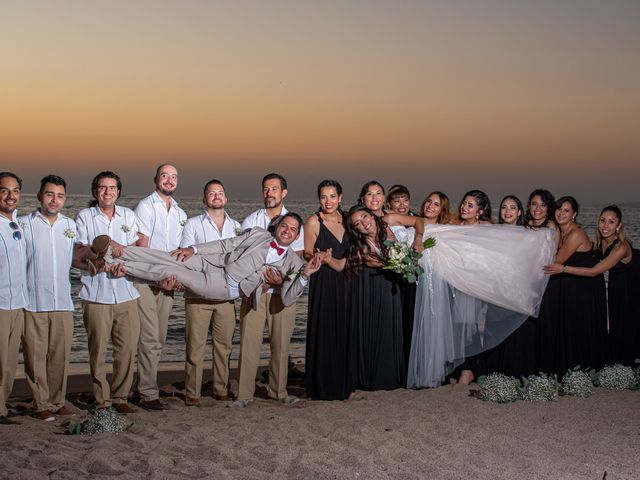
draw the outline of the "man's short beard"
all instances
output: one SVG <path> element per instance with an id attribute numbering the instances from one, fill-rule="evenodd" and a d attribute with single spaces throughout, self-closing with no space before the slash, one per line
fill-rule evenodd
<path id="1" fill-rule="evenodd" d="M 280 202 L 276 202 L 273 206 L 267 206 L 267 199 L 265 199 L 264 206 L 265 204 L 265 208 L 276 208 L 282 205 L 282 199 Z"/>
<path id="2" fill-rule="evenodd" d="M 162 194 L 166 196 L 171 196 L 174 194 L 175 190 L 175 189 L 170 191 L 162 188 L 159 188 L 158 191 Z"/>

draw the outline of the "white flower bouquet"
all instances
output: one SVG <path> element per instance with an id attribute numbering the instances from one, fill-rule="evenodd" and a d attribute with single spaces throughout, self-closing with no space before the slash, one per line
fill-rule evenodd
<path id="1" fill-rule="evenodd" d="M 408 283 L 415 283 L 420 275 L 425 272 L 418 262 L 423 255 L 405 243 L 397 242 L 397 243 L 387 240 L 384 245 L 388 247 L 389 258 L 383 269 L 390 270 L 401 275 Z M 425 249 L 431 248 L 436 245 L 436 240 L 431 236 L 422 243 Z"/>

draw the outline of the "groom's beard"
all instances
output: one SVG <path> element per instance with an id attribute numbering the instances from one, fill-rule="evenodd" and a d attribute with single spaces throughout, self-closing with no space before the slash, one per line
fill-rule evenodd
<path id="1" fill-rule="evenodd" d="M 160 193 L 166 196 L 171 196 L 174 194 L 175 190 L 175 187 L 173 190 L 169 190 L 161 188 L 159 191 Z"/>

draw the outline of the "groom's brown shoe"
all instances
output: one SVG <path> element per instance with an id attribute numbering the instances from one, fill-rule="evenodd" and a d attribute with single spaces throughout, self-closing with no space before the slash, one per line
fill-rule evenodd
<path id="1" fill-rule="evenodd" d="M 108 235 L 99 235 L 95 237 L 90 248 L 91 252 L 89 258 L 92 260 L 103 257 L 106 253 L 109 247 L 111 240 Z"/>

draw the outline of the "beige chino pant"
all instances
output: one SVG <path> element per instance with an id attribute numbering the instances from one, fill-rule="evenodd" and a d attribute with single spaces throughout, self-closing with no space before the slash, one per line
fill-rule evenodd
<path id="1" fill-rule="evenodd" d="M 135 286 L 139 293 L 138 304 L 140 323 L 140 336 L 138 344 L 138 370 L 138 380 L 137 389 L 143 401 L 151 401 L 159 398 L 159 392 L 157 381 L 158 367 L 166 340 L 169 319 L 173 305 L 173 294 L 148 284 L 136 283 Z"/>
<path id="2" fill-rule="evenodd" d="M 33 396 L 36 412 L 47 410 L 54 412 L 65 405 L 65 399 L 70 356 L 73 339 L 73 312 L 68 311 L 38 312 L 25 311 L 24 316 L 23 347 L 25 375 Z"/>
<path id="3" fill-rule="evenodd" d="M 186 346 L 185 381 L 186 395 L 191 398 L 199 398 L 201 394 L 205 348 L 209 329 L 211 330 L 213 355 L 212 365 L 214 394 L 220 396 L 227 396 L 229 380 L 229 365 L 236 319 L 234 301 L 219 302 L 202 299 L 189 298 L 185 300 L 185 336 Z"/>
<path id="4" fill-rule="evenodd" d="M 83 301 L 84 310 L 83 315 L 84 324 L 88 335 L 88 343 L 92 384 L 96 403 L 96 407 L 104 407 L 119 403 L 126 403 L 133 379 L 135 356 L 139 338 L 140 326 L 137 299 L 117 304 L 101 304 Z M 111 390 L 107 380 L 105 359 L 109 337 L 111 337 L 113 352 L 113 363 L 112 386 Z"/>
<path id="5" fill-rule="evenodd" d="M 125 247 L 121 257 L 113 258 L 109 256 L 104 257 L 108 263 L 123 263 L 127 274 L 140 279 L 158 281 L 171 276 L 176 276 L 178 281 L 195 294 L 204 298 L 221 301 L 230 299 L 226 281 L 224 268 L 216 267 L 205 261 L 204 256 L 195 254 L 185 261 L 178 261 L 167 252 L 141 247 Z"/>
<path id="6" fill-rule="evenodd" d="M 243 298 L 240 314 L 240 336 L 239 383 L 238 400 L 252 400 L 255 390 L 255 380 L 259 363 L 265 320 L 268 326 L 270 343 L 269 383 L 267 389 L 269 397 L 276 399 L 281 399 L 287 396 L 288 358 L 290 340 L 295 324 L 295 304 L 288 307 L 283 306 L 280 294 L 265 293 L 260 298 L 257 310 L 251 309 L 249 298 Z"/>
<path id="7" fill-rule="evenodd" d="M 0 310 L 0 416 L 6 416 L 8 412 L 6 406 L 6 402 L 11 393 L 17 368 L 20 340 L 23 329 L 24 317 L 22 308 L 12 310 Z"/>

